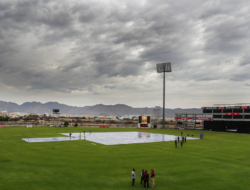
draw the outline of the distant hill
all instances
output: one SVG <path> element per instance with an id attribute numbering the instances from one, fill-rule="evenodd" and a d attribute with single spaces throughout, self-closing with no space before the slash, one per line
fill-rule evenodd
<path id="1" fill-rule="evenodd" d="M 70 106 L 56 102 L 48 102 L 43 104 L 39 102 L 26 102 L 20 105 L 19 105 L 15 103 L 0 101 L 0 111 L 16 112 L 37 113 L 43 114 L 46 113 L 52 113 L 52 109 L 60 109 L 60 113 L 62 114 L 85 115 L 107 115 L 105 116 L 114 115 L 122 116 L 127 115 L 141 115 L 145 114 L 145 108 L 135 108 L 125 105 L 126 104 L 106 105 L 100 104 L 92 106 L 86 106 L 82 107 Z M 197 108 L 193 108 L 187 109 L 175 108 L 177 109 L 165 109 L 166 117 L 167 118 L 172 118 L 174 117 L 174 113 L 186 112 L 191 113 L 191 112 L 202 113 L 202 110 Z M 153 110 L 153 108 L 146 108 L 147 114 L 151 114 Z"/>

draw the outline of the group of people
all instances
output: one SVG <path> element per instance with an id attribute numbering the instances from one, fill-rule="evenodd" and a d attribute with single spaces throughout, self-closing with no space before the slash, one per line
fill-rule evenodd
<path id="1" fill-rule="evenodd" d="M 149 175 L 147 171 L 147 170 L 142 169 L 141 176 L 141 184 L 142 186 L 144 181 L 144 190 L 145 190 L 146 187 L 146 185 L 149 190 Z M 155 178 L 155 174 L 154 169 L 151 169 L 151 187 L 154 187 Z M 132 187 L 136 187 L 134 185 L 135 181 L 136 173 L 135 175 L 135 170 L 133 167 L 132 174 Z"/>
<path id="2" fill-rule="evenodd" d="M 83 133 L 84 134 L 83 137 L 84 135 L 84 140 L 86 140 L 85 129 Z M 69 133 L 69 137 L 71 138 L 72 134 L 73 133 Z M 81 132 L 79 135 L 79 139 L 81 140 Z M 90 130 L 90 135 L 91 133 L 91 128 Z"/>
<path id="3" fill-rule="evenodd" d="M 182 136 L 181 139 L 180 141 L 180 139 L 179 135 L 175 141 L 175 147 L 177 147 L 177 140 L 179 144 L 179 140 L 181 143 L 181 147 L 183 147 L 183 144 L 186 143 L 186 137 Z"/>

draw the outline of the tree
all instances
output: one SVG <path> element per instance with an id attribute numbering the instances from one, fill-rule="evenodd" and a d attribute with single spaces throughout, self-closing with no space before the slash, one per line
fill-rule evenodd
<path id="1" fill-rule="evenodd" d="M 64 127 L 68 127 L 69 123 L 70 122 L 66 121 L 64 123 Z"/>
<path id="2" fill-rule="evenodd" d="M 75 122 L 74 127 L 78 127 L 78 124 L 76 123 Z"/>

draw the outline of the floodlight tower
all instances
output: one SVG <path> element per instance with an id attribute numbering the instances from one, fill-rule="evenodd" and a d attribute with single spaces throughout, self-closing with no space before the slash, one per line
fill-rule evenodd
<path id="1" fill-rule="evenodd" d="M 58 124 L 59 116 L 60 112 L 59 109 L 53 109 L 53 116 L 56 115 L 57 115 L 58 119 L 57 117 L 57 126 L 58 128 Z M 54 123 L 55 123 L 55 122 L 54 121 Z"/>
<path id="2" fill-rule="evenodd" d="M 171 66 L 171 62 L 166 62 L 168 63 L 159 63 L 155 66 L 157 66 L 157 73 L 163 73 L 164 77 L 163 75 L 163 128 L 165 128 L 164 123 L 165 125 L 165 73 L 168 72 L 172 72 Z"/>

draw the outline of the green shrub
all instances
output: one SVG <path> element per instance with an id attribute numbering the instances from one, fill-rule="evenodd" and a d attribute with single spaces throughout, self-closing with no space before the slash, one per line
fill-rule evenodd
<path id="1" fill-rule="evenodd" d="M 64 127 L 68 127 L 69 123 L 70 122 L 66 121 L 64 123 Z"/>

